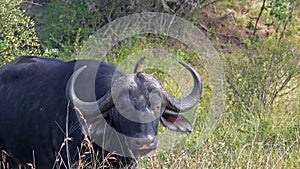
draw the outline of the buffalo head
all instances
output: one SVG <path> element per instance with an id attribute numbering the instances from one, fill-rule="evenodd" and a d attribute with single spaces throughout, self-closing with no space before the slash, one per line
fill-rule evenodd
<path id="1" fill-rule="evenodd" d="M 124 156 L 137 157 L 147 154 L 152 150 L 156 149 L 157 143 L 156 138 L 159 122 L 164 126 L 171 130 L 181 132 L 191 132 L 192 128 L 191 123 L 183 116 L 178 112 L 184 112 L 190 110 L 198 103 L 202 89 L 202 85 L 200 77 L 194 69 L 186 63 L 180 62 L 192 75 L 194 82 L 194 86 L 191 93 L 187 96 L 180 99 L 172 97 L 163 86 L 158 79 L 150 75 L 136 71 L 132 74 L 124 74 L 114 77 L 112 81 L 111 88 L 101 97 L 94 101 L 85 101 L 78 97 L 75 87 L 76 79 L 86 70 L 87 66 L 83 65 L 74 72 L 67 86 L 67 96 L 71 102 L 75 109 L 83 130 L 85 134 L 89 136 L 94 142 L 106 150 L 113 151 Z M 96 88 L 102 86 L 95 86 Z"/>

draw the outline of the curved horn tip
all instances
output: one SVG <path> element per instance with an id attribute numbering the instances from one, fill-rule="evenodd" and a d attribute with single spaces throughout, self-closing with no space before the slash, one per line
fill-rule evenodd
<path id="1" fill-rule="evenodd" d="M 178 62 L 186 68 L 190 70 L 195 70 L 192 68 L 193 67 L 188 64 L 184 62 L 180 61 Z"/>
<path id="2" fill-rule="evenodd" d="M 192 71 L 192 74 L 197 76 L 197 79 L 201 80 L 198 82 L 200 82 L 200 86 L 202 89 L 202 81 L 199 74 L 197 72 L 193 67 L 186 63 L 181 61 L 179 61 L 179 63 L 189 70 L 191 73 Z"/>
<path id="3" fill-rule="evenodd" d="M 199 100 L 202 93 L 202 83 L 201 79 L 199 75 L 194 68 L 187 64 L 187 63 L 179 61 L 181 62 L 178 62 L 182 65 L 191 73 L 194 80 L 194 87 L 191 93 L 186 97 L 181 99 L 178 99 L 171 97 L 169 94 L 168 97 L 167 97 L 170 104 L 170 109 L 177 112 L 183 112 L 187 111 L 191 109 L 196 105 Z"/>

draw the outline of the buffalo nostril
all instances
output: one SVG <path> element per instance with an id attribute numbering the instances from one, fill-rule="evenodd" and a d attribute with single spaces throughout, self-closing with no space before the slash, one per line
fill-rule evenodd
<path id="1" fill-rule="evenodd" d="M 145 144 L 149 144 L 150 142 L 146 139 L 139 139 L 135 141 L 135 143 L 137 146 L 141 146 Z"/>
<path id="2" fill-rule="evenodd" d="M 154 137 L 149 140 L 149 144 L 151 145 L 156 143 L 156 139 Z"/>
<path id="3" fill-rule="evenodd" d="M 141 150 L 144 149 L 152 149 L 156 148 L 156 139 L 153 137 L 149 138 L 140 138 L 136 140 L 135 139 L 134 145 L 135 143 L 136 148 Z"/>

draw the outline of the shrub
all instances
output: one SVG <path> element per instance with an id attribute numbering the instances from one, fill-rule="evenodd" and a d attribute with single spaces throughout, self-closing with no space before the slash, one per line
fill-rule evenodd
<path id="1" fill-rule="evenodd" d="M 117 18 L 135 13 L 146 12 L 165 12 L 173 14 L 177 14 L 180 16 L 188 16 L 200 2 L 196 1 L 187 2 L 185 1 L 163 1 L 151 0 L 147 1 L 143 0 L 134 0 L 130 1 L 118 0 L 114 1 L 108 0 L 58 0 L 44 1 L 38 0 L 35 2 L 42 3 L 41 7 L 37 5 L 27 8 L 28 13 L 35 18 L 37 25 L 38 35 L 41 41 L 42 47 L 49 48 L 58 48 L 64 58 L 69 59 L 75 53 L 84 45 L 89 36 L 106 24 Z M 207 1 L 201 1 L 201 4 L 205 2 Z"/>
<path id="2" fill-rule="evenodd" d="M 228 96 L 233 108 L 238 108 L 235 110 L 244 110 L 248 113 L 252 114 L 258 114 L 267 110 L 272 107 L 273 103 L 277 99 L 292 92 L 296 88 L 300 85 L 292 81 L 298 77 L 299 77 L 300 68 L 299 61 L 299 53 L 295 44 L 285 41 L 278 43 L 272 38 L 267 40 L 258 42 L 252 42 L 247 48 L 239 52 L 235 53 L 235 57 L 231 55 L 226 57 L 226 74 L 229 87 L 229 91 Z"/>
<path id="3" fill-rule="evenodd" d="M 16 57 L 22 55 L 40 55 L 40 48 L 39 41 L 36 35 L 34 27 L 34 22 L 29 17 L 24 15 L 24 11 L 19 8 L 21 1 L 0 0 L 0 19 L 1 17 L 0 24 L 0 65 L 8 62 L 12 60 Z"/>
<path id="4" fill-rule="evenodd" d="M 42 8 L 37 10 L 37 12 L 31 12 L 36 10 L 32 8 L 27 9 L 28 13 L 34 18 L 37 24 L 38 35 L 41 41 L 42 48 L 59 49 L 60 53 L 60 57 L 67 59 L 73 58 L 73 54 L 80 49 L 84 42 L 88 37 L 91 34 L 96 30 L 99 29 L 103 21 L 101 15 L 98 10 L 90 11 L 88 6 L 81 0 L 75 0 L 70 2 L 59 0 L 52 0 L 52 1 L 44 3 Z"/>

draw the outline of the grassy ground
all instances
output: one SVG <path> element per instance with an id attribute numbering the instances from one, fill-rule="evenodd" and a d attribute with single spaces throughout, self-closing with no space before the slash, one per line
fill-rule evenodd
<path id="1" fill-rule="evenodd" d="M 226 111 L 222 118 L 218 127 L 210 137 L 206 141 L 204 144 L 197 144 L 197 139 L 200 131 L 195 131 L 184 141 L 177 145 L 169 151 L 153 157 L 146 158 L 139 163 L 141 168 L 227 168 L 299 168 L 300 164 L 299 153 L 300 155 L 300 145 L 299 106 L 295 106 L 299 103 L 299 99 L 293 103 L 295 107 L 289 107 L 294 110 L 288 110 L 284 107 L 289 105 L 282 104 L 267 114 L 263 115 L 263 119 L 258 117 L 248 117 L 251 116 L 240 112 Z"/>
<path id="2" fill-rule="evenodd" d="M 193 63 L 193 59 L 193 55 L 185 54 L 183 56 L 190 56 L 187 58 L 183 57 L 180 59 L 190 62 L 194 64 L 201 75 L 204 82 L 204 90 L 197 113 L 196 120 L 194 124 L 193 132 L 186 137 L 180 142 L 166 151 L 155 153 L 155 155 L 143 158 L 138 161 L 138 168 L 191 168 L 195 169 L 202 168 L 300 168 L 300 160 L 299 156 L 300 152 L 300 99 L 299 74 L 292 79 L 284 89 L 283 93 L 292 89 L 288 94 L 276 97 L 275 101 L 271 104 L 263 106 L 260 97 L 249 97 L 248 109 L 238 101 L 239 97 L 233 94 L 232 87 L 228 82 L 226 85 L 228 89 L 225 94 L 226 100 L 225 113 L 221 115 L 216 128 L 213 133 L 203 140 L 202 135 L 206 128 L 204 124 L 206 120 L 211 99 L 210 92 L 210 84 L 208 75 L 200 64 Z M 262 85 L 265 81 L 259 78 L 265 76 L 269 79 L 277 80 L 275 76 L 268 75 L 267 71 L 257 69 L 263 65 L 256 65 L 256 67 L 249 68 L 249 64 L 236 57 L 243 54 L 244 50 L 237 50 L 235 44 L 232 49 L 237 51 L 220 55 L 221 58 L 230 58 L 229 62 L 235 62 L 236 67 L 229 69 L 229 63 L 224 60 L 225 71 L 227 78 L 234 79 L 248 80 L 250 85 L 257 80 L 259 85 Z M 250 70 L 256 72 L 255 77 L 248 77 L 245 71 L 245 76 L 238 76 L 239 69 Z M 243 95 L 247 95 L 252 88 L 248 86 L 247 82 L 239 87 L 239 92 Z M 130 53 L 130 49 L 125 44 L 126 47 L 118 49 L 120 56 L 115 57 L 124 59 L 123 50 Z M 142 50 L 143 42 L 137 42 L 132 51 Z M 292 66 L 293 64 L 285 65 L 290 62 L 280 62 L 274 67 L 279 67 Z M 273 56 L 261 54 L 261 58 Z M 178 50 L 185 51 L 181 48 L 173 51 L 178 54 Z M 299 61 L 295 66 L 299 71 Z M 290 51 L 280 50 L 283 54 Z M 253 86 L 253 88 L 260 89 L 260 86 Z M 299 60 L 299 54 L 294 57 Z M 160 48 L 166 44 L 159 44 Z M 273 83 L 269 85 L 277 88 Z M 249 96 L 244 96 L 245 101 Z M 266 52 L 272 48 L 266 48 Z M 263 91 L 267 94 L 270 91 Z M 278 79 L 277 83 L 282 83 Z"/>

